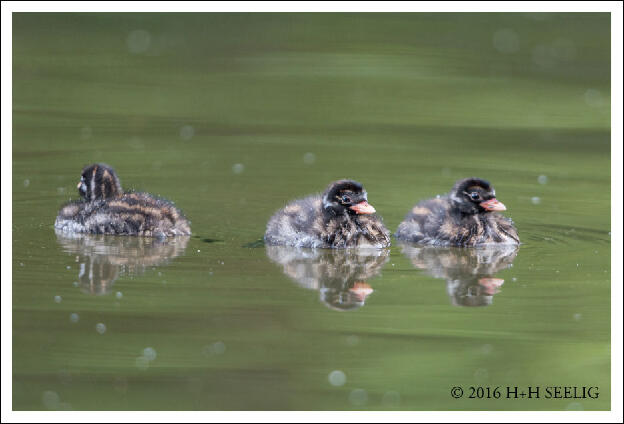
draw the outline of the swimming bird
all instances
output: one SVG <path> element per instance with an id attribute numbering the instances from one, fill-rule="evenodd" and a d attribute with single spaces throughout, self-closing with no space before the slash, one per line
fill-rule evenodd
<path id="1" fill-rule="evenodd" d="M 292 202 L 274 214 L 269 220 L 264 238 L 266 243 L 270 245 L 282 245 L 313 248 L 346 248 L 357 247 L 384 248 L 390 246 L 390 233 L 384 225 L 381 218 L 375 214 L 376 209 L 367 202 L 367 193 L 361 184 L 352 180 L 339 180 L 330 184 L 322 195 L 313 195 Z"/>
<path id="2" fill-rule="evenodd" d="M 55 222 L 55 228 L 64 232 L 118 235 L 129 235 L 163 237 L 182 235 L 190 235 L 190 223 L 176 207 L 170 202 L 147 193 L 139 192 L 123 192 L 119 178 L 111 166 L 99 163 L 85 167 L 82 171 L 81 179 L 77 186 L 80 195 L 82 199 L 68 203 L 61 208 Z"/>
<path id="3" fill-rule="evenodd" d="M 506 210 L 505 206 L 495 198 L 495 190 L 488 181 L 473 177 L 457 181 L 449 194 L 440 197 L 426 200 L 419 203 L 411 210 L 400 224 L 395 235 L 399 240 L 427 245 L 442 246 L 456 246 L 469 247 L 503 243 L 508 244 L 519 244 L 519 239 L 517 231 L 511 219 L 502 216 L 497 212 Z"/>

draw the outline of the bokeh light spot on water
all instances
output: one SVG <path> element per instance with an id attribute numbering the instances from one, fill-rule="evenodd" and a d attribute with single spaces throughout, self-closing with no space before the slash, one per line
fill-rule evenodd
<path id="1" fill-rule="evenodd" d="M 576 321 L 580 321 L 582 318 L 582 314 L 580 313 L 575 313 L 573 316 L 574 320 Z"/>
<path id="2" fill-rule="evenodd" d="M 532 204 L 537 205 L 541 203 L 541 201 L 540 197 L 535 196 L 531 198 L 531 200 Z"/>
<path id="3" fill-rule="evenodd" d="M 241 163 L 237 163 L 233 165 L 232 168 L 233 173 L 237 174 L 241 174 L 244 170 L 245 166 Z"/>
<path id="4" fill-rule="evenodd" d="M 316 160 L 316 156 L 314 153 L 308 152 L 304 154 L 303 159 L 304 163 L 308 165 L 310 165 L 314 164 Z"/>
<path id="5" fill-rule="evenodd" d="M 508 28 L 504 28 L 496 31 L 493 36 L 493 44 L 496 50 L 502 53 L 509 54 L 517 52 L 519 49 L 520 43 L 518 34 L 513 30 Z"/>
<path id="6" fill-rule="evenodd" d="M 46 390 L 41 396 L 41 401 L 47 409 L 58 409 L 61 403 L 61 399 L 59 395 L 55 392 L 51 390 Z"/>
<path id="7" fill-rule="evenodd" d="M 484 355 L 488 355 L 492 353 L 493 351 L 493 346 L 490 344 L 485 344 L 481 347 L 481 351 Z"/>
<path id="8" fill-rule="evenodd" d="M 185 125 L 180 128 L 179 135 L 182 140 L 187 141 L 191 139 L 192 139 L 195 134 L 195 130 L 193 126 L 189 125 Z"/>
<path id="9" fill-rule="evenodd" d="M 93 133 L 92 128 L 88 126 L 87 126 L 80 128 L 80 138 L 85 141 L 91 138 Z"/>
<path id="10" fill-rule="evenodd" d="M 54 297 L 54 302 L 57 303 L 61 303 L 62 301 L 62 297 L 58 295 Z"/>
<path id="11" fill-rule="evenodd" d="M 76 313 L 71 313 L 70 316 L 70 322 L 75 323 L 77 323 L 79 320 L 79 315 Z"/>
<path id="12" fill-rule="evenodd" d="M 396 406 L 400 404 L 400 396 L 399 392 L 395 391 L 388 391 L 383 395 L 382 399 L 382 403 L 387 406 Z"/>
<path id="13" fill-rule="evenodd" d="M 333 386 L 341 386 L 345 384 L 346 382 L 346 377 L 345 373 L 339 370 L 335 370 L 331 372 L 330 372 L 328 376 L 329 383 Z"/>
<path id="14" fill-rule="evenodd" d="M 107 330 L 106 325 L 102 323 L 98 323 L 97 325 L 96 323 L 96 331 L 100 334 L 104 334 Z"/>
<path id="15" fill-rule="evenodd" d="M 566 410 L 579 411 L 580 411 L 584 410 L 583 406 L 578 402 L 572 402 L 566 406 Z"/>
<path id="16" fill-rule="evenodd" d="M 533 63 L 542 68 L 551 68 L 555 66 L 556 62 L 556 58 L 553 53 L 552 48 L 546 45 L 540 44 L 533 48 L 532 54 L 532 59 Z"/>
<path id="17" fill-rule="evenodd" d="M 357 406 L 361 406 L 365 405 L 368 401 L 368 397 L 367 392 L 363 389 L 355 389 L 349 393 L 349 401 L 352 405 Z"/>
<path id="18" fill-rule="evenodd" d="M 545 175 L 540 175 L 537 180 L 538 180 L 538 183 L 543 185 L 548 183 L 548 177 Z"/>
<path id="19" fill-rule="evenodd" d="M 45 408 L 52 410 L 56 410 L 59 409 L 60 403 L 60 396 L 54 391 L 53 391 L 47 390 L 49 391 L 44 391 L 42 395 L 42 402 Z"/>
<path id="20" fill-rule="evenodd" d="M 115 297 L 118 299 L 122 299 L 123 297 L 123 293 L 119 291 L 117 293 L 116 291 Z"/>
<path id="21" fill-rule="evenodd" d="M 24 187 L 28 187 L 30 185 L 30 181 L 29 179 L 25 179 L 23 182 Z"/>
<path id="22" fill-rule="evenodd" d="M 154 348 L 150 347 L 146 347 L 143 351 L 143 356 L 150 361 L 152 361 L 156 359 L 157 355 L 156 351 Z"/>
<path id="23" fill-rule="evenodd" d="M 224 343 L 220 341 L 216 342 L 206 346 L 202 349 L 202 353 L 205 355 L 221 355 L 226 352 L 226 347 Z"/>
<path id="24" fill-rule="evenodd" d="M 484 382 L 488 381 L 489 377 L 489 373 L 487 369 L 481 368 L 480 368 L 475 371 L 473 375 L 474 379 L 478 382 Z"/>
<path id="25" fill-rule="evenodd" d="M 586 90 L 584 94 L 584 100 L 587 105 L 592 108 L 604 106 L 605 102 L 601 92 L 598 89 L 591 89 Z"/>
<path id="26" fill-rule="evenodd" d="M 143 142 L 142 138 L 138 136 L 134 136 L 129 139 L 128 143 L 130 147 L 136 150 L 143 150 L 145 149 L 145 145 Z"/>
<path id="27" fill-rule="evenodd" d="M 576 46 L 571 40 L 563 38 L 559 38 L 553 42 L 552 47 L 552 52 L 554 56 L 558 59 L 563 61 L 567 61 L 572 60 L 576 58 Z"/>
<path id="28" fill-rule="evenodd" d="M 149 367 L 149 359 L 144 356 L 140 356 L 135 359 L 135 366 L 140 370 L 147 370 Z"/>
<path id="29" fill-rule="evenodd" d="M 130 32 L 126 40 L 128 51 L 131 53 L 138 54 L 146 52 L 150 46 L 151 42 L 151 36 L 149 32 L 145 30 L 139 29 Z"/>
<path id="30" fill-rule="evenodd" d="M 355 346 L 359 344 L 360 342 L 360 338 L 356 335 L 350 335 L 345 338 L 345 340 L 346 344 L 350 346 Z"/>

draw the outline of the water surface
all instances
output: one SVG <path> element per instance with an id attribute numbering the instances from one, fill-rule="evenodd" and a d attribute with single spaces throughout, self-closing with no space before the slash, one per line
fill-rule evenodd
<path id="1" fill-rule="evenodd" d="M 610 409 L 610 27 L 608 14 L 401 14 L 365 15 L 223 14 L 13 14 L 13 409 L 52 409 L 298 409 L 523 410 Z M 366 254 L 271 249 L 257 243 L 271 214 L 291 199 L 323 190 L 330 181 L 348 176 L 364 183 L 372 203 L 392 232 L 416 201 L 449 191 L 456 179 L 476 175 L 490 180 L 517 226 L 523 244 L 517 250 L 422 249 L 395 243 L 389 251 Z M 69 237 L 55 234 L 52 223 L 61 204 L 75 197 L 81 167 L 98 160 L 114 165 L 125 188 L 149 191 L 173 200 L 192 221 L 193 237 L 164 242 L 115 237 Z M 451 387 L 488 386 L 598 386 L 599 399 L 453 399 Z"/>

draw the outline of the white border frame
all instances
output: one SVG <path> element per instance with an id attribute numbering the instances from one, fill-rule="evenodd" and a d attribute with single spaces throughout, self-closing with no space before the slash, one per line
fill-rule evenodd
<path id="1" fill-rule="evenodd" d="M 364 2 L 79 2 L 16 2 L 8 1 L 1 4 L 2 63 L 1 170 L 2 204 L 1 213 L 2 339 L 1 422 L 117 422 L 136 421 L 199 422 L 212 421 L 235 422 L 242 421 L 265 422 L 306 422 L 336 420 L 347 422 L 359 421 L 391 422 L 500 422 L 548 421 L 561 422 L 622 422 L 622 235 L 622 41 L 622 2 Z M 192 11 L 213 12 L 515 12 L 610 12 L 612 17 L 611 51 L 611 114 L 611 243 L 612 247 L 611 322 L 612 355 L 611 374 L 611 412 L 580 411 L 576 412 L 507 412 L 503 411 L 427 412 L 203 412 L 12 412 L 12 283 L 12 206 L 12 163 L 12 12 L 79 12 L 188 12 Z"/>

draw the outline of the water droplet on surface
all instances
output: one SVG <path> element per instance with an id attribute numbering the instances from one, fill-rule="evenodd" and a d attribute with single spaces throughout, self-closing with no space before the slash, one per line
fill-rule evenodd
<path id="1" fill-rule="evenodd" d="M 195 131 L 193 126 L 189 125 L 185 125 L 180 128 L 179 135 L 182 140 L 187 141 L 191 139 L 192 139 L 195 134 Z"/>
<path id="2" fill-rule="evenodd" d="M 148 359 L 144 356 L 140 356 L 135 359 L 135 366 L 140 370 L 147 370 L 149 367 L 149 359 Z"/>
<path id="3" fill-rule="evenodd" d="M 486 355 L 488 355 L 492 353 L 493 351 L 493 346 L 490 344 L 484 344 L 481 348 L 481 352 Z"/>
<path id="4" fill-rule="evenodd" d="M 535 64 L 542 68 L 551 68 L 556 65 L 556 60 L 551 47 L 546 45 L 538 45 L 533 49 L 532 54 L 532 59 Z"/>
<path id="5" fill-rule="evenodd" d="M 345 338 L 345 340 L 346 344 L 350 346 L 355 346 L 359 344 L 360 342 L 360 338 L 356 335 L 350 335 Z"/>
<path id="6" fill-rule="evenodd" d="M 202 352 L 206 355 L 220 355 L 224 353 L 225 353 L 226 347 L 224 343 L 220 341 L 213 343 L 210 345 L 205 346 L 202 350 Z"/>
<path id="7" fill-rule="evenodd" d="M 130 147 L 136 150 L 144 150 L 145 146 L 141 137 L 135 136 L 134 136 L 129 139 L 128 143 Z"/>
<path id="8" fill-rule="evenodd" d="M 83 140 L 87 140 L 91 138 L 92 136 L 92 128 L 88 126 L 84 126 L 86 127 L 82 127 L 80 131 L 80 138 Z"/>
<path id="9" fill-rule="evenodd" d="M 314 164 L 316 160 L 316 155 L 313 153 L 309 152 L 304 154 L 303 159 L 304 163 L 308 165 Z"/>
<path id="10" fill-rule="evenodd" d="M 382 403 L 387 406 L 396 406 L 400 404 L 400 394 L 396 391 L 388 391 L 383 395 L 382 399 Z"/>
<path id="11" fill-rule="evenodd" d="M 150 347 L 146 347 L 143 351 L 143 356 L 150 361 L 152 361 L 156 359 L 157 355 L 156 351 L 154 348 Z"/>
<path id="12" fill-rule="evenodd" d="M 494 48 L 498 51 L 502 53 L 509 54 L 514 53 L 518 51 L 520 46 L 518 34 L 514 30 L 507 28 L 498 30 L 494 33 L 492 41 Z"/>
<path id="13" fill-rule="evenodd" d="M 151 36 L 149 32 L 145 30 L 139 29 L 130 32 L 126 40 L 128 51 L 131 53 L 137 54 L 146 52 L 150 46 L 151 42 Z"/>
<path id="14" fill-rule="evenodd" d="M 60 399 L 59 394 L 53 391 L 44 391 L 42 395 L 42 402 L 44 406 L 48 409 L 53 410 L 59 409 L 60 401 Z"/>
<path id="15" fill-rule="evenodd" d="M 243 171 L 244 173 L 244 165 L 240 163 L 239 163 L 232 165 L 232 172 L 236 174 L 241 174 Z"/>
<path id="16" fill-rule="evenodd" d="M 583 406 L 580 403 L 576 402 L 572 402 L 566 406 L 566 410 L 579 411 L 580 411 L 584 410 Z"/>
<path id="17" fill-rule="evenodd" d="M 98 323 L 97 325 L 96 323 L 96 331 L 100 334 L 104 334 L 107 330 L 106 325 L 102 323 Z"/>
<path id="18" fill-rule="evenodd" d="M 488 380 L 489 378 L 489 374 L 488 370 L 483 368 L 480 368 L 475 371 L 473 376 L 477 382 L 484 382 Z"/>
<path id="19" fill-rule="evenodd" d="M 587 105 L 594 108 L 604 106 L 605 102 L 601 92 L 595 89 L 588 89 L 584 94 L 584 100 Z"/>
<path id="20" fill-rule="evenodd" d="M 341 386 L 345 384 L 346 382 L 346 376 L 343 371 L 338 370 L 334 370 L 328 375 L 328 379 L 329 381 L 332 386 Z"/>
<path id="21" fill-rule="evenodd" d="M 573 60 L 576 56 L 576 48 L 575 44 L 571 41 L 567 39 L 563 38 L 559 38 L 552 43 L 552 53 L 554 57 L 560 60 L 565 61 Z"/>
<path id="22" fill-rule="evenodd" d="M 54 297 L 54 302 L 57 303 L 61 303 L 62 301 L 62 297 L 58 295 Z"/>
<path id="23" fill-rule="evenodd" d="M 354 389 L 349 395 L 349 401 L 352 405 L 357 406 L 362 406 L 366 404 L 368 400 L 368 396 L 366 391 L 363 389 Z"/>
<path id="24" fill-rule="evenodd" d="M 547 184 L 548 180 L 548 177 L 544 175 L 540 175 L 537 180 L 539 184 Z"/>

